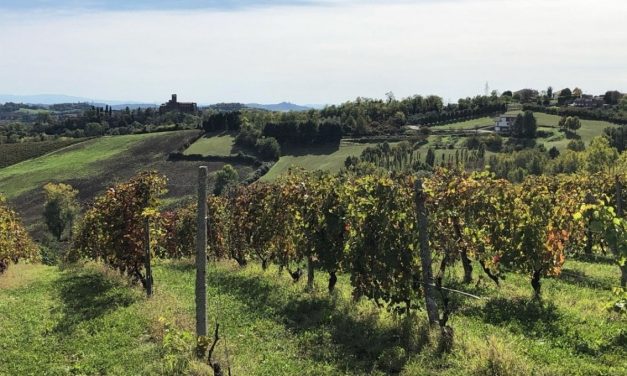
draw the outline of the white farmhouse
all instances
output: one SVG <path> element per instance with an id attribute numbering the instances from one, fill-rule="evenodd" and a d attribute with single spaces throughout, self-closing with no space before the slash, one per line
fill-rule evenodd
<path id="1" fill-rule="evenodd" d="M 500 133 L 509 133 L 517 117 L 517 114 L 504 114 L 495 119 L 495 132 Z"/>

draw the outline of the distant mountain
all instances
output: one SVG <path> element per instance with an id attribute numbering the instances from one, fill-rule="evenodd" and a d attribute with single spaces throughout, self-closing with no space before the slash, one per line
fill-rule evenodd
<path id="1" fill-rule="evenodd" d="M 48 94 L 26 95 L 6 95 L 0 94 L 0 103 L 4 103 L 8 102 L 41 105 L 48 105 L 66 103 L 89 103 L 98 106 L 111 105 L 114 110 L 128 108 L 134 109 L 139 107 L 144 108 L 153 107 L 157 107 L 157 105 L 153 103 L 142 103 L 130 101 L 108 100 L 95 99 L 89 98 L 72 96 L 60 94 Z"/>
<path id="2" fill-rule="evenodd" d="M 132 101 L 108 100 L 97 99 L 59 94 L 16 95 L 6 95 L 0 94 L 0 104 L 8 102 L 29 104 L 34 105 L 47 105 L 73 103 L 87 103 L 99 107 L 110 106 L 115 110 L 124 110 L 127 106 L 131 109 L 142 108 L 157 108 L 159 104 L 151 103 L 144 103 Z M 294 111 L 307 111 L 311 109 L 319 109 L 324 107 L 324 105 L 299 105 L 288 102 L 283 102 L 275 104 L 268 104 L 250 103 L 246 104 L 234 103 L 220 103 L 207 106 L 211 108 L 225 110 L 235 110 L 243 107 L 283 112 Z"/>
<path id="3" fill-rule="evenodd" d="M 267 104 L 249 103 L 245 105 L 250 108 L 262 109 L 270 111 L 278 111 L 282 112 L 295 111 L 307 111 L 313 108 L 313 107 L 304 106 L 291 103 L 287 102 L 283 102 L 276 104 Z"/>

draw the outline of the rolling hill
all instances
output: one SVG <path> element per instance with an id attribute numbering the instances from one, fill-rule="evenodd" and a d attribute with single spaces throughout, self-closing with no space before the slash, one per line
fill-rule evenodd
<path id="1" fill-rule="evenodd" d="M 36 234 L 41 227 L 40 218 L 44 200 L 42 186 L 49 182 L 62 182 L 70 184 L 79 190 L 81 202 L 87 202 L 115 182 L 125 180 L 142 170 L 156 170 L 168 176 L 168 191 L 164 202 L 171 205 L 193 194 L 196 190 L 197 166 L 206 165 L 211 172 L 220 169 L 225 164 L 220 162 L 180 161 L 172 162 L 167 160 L 168 154 L 183 147 L 198 135 L 198 131 L 178 131 L 158 133 L 96 138 L 79 143 L 48 154 L 0 169 L 0 192 L 7 196 L 15 208 L 21 213 L 27 224 Z M 234 164 L 242 179 L 253 171 L 253 166 Z"/>

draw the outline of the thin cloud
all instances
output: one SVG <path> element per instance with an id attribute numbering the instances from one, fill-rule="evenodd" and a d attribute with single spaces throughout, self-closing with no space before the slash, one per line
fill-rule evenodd
<path id="1" fill-rule="evenodd" d="M 325 103 L 340 102 L 360 96 L 381 97 L 391 89 L 398 97 L 418 93 L 443 95 L 445 99 L 482 93 L 486 80 L 493 89 L 507 89 L 579 86 L 586 91 L 598 93 L 608 89 L 627 90 L 627 80 L 622 63 L 627 61 L 627 34 L 622 26 L 627 12 L 627 4 L 619 0 L 609 0 L 602 8 L 583 0 L 524 1 L 431 1 L 357 4 L 338 2 L 332 7 L 310 6 L 280 6 L 244 8 L 235 12 L 229 9 L 158 11 L 88 11 L 80 15 L 13 11 L 0 14 L 0 80 L 4 92 L 15 94 L 58 93 L 95 98 L 120 98 L 152 102 L 166 100 L 170 93 L 178 92 L 181 98 L 211 103 L 220 101 L 271 102 L 286 100 L 303 103 Z"/>

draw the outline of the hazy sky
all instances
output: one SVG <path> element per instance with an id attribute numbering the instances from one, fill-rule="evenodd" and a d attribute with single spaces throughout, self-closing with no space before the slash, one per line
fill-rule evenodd
<path id="1" fill-rule="evenodd" d="M 159 1 L 0 0 L 0 94 L 28 94 L 59 93 L 92 98 L 161 102 L 177 92 L 180 99 L 206 103 L 238 101 L 270 103 L 284 100 L 299 103 L 337 103 L 360 96 L 381 97 L 390 90 L 400 97 L 415 94 L 437 94 L 451 100 L 483 93 L 486 80 L 492 90 L 578 86 L 586 92 L 601 93 L 608 89 L 627 90 L 627 0 L 458 0 L 386 1 L 328 0 L 278 1 L 274 0 L 203 1 L 199 0 Z"/>

